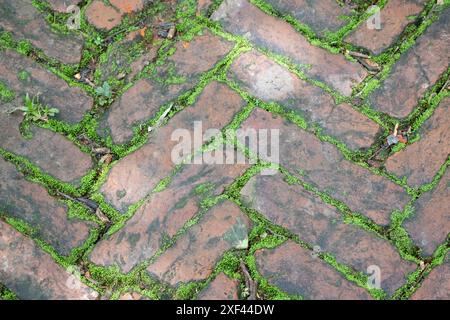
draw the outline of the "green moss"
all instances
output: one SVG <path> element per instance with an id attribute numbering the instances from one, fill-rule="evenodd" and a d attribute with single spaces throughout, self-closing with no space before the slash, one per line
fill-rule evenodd
<path id="1" fill-rule="evenodd" d="M 10 290 L 5 286 L 0 283 L 0 300 L 19 300 L 18 296 L 13 292 Z"/>
<path id="2" fill-rule="evenodd" d="M 7 103 L 12 101 L 15 97 L 15 92 L 8 88 L 7 85 L 0 81 L 0 101 L 4 103 Z"/>

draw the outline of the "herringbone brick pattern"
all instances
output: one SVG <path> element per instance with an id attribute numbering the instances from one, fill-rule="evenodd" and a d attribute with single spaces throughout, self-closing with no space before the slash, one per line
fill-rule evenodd
<path id="1" fill-rule="evenodd" d="M 122 299 L 449 299 L 450 165 L 450 1 L 442 1 L 228 0 L 140 0 L 120 1 L 0 0 L 0 291 L 0 299 Z M 235 141 L 237 131 L 250 129 L 279 131 L 279 162 L 258 153 L 259 148 Z M 178 142 L 171 137 L 180 128 L 195 138 L 199 122 L 204 130 L 216 129 L 187 152 L 181 165 L 172 160 Z M 369 27 L 372 4 L 379 4 L 380 28 Z M 221 164 L 212 163 L 224 146 L 229 151 Z"/>

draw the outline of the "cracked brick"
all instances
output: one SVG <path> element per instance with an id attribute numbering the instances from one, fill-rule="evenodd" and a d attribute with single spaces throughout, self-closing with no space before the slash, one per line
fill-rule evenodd
<path id="1" fill-rule="evenodd" d="M 450 51 L 448 47 L 448 43 L 450 38 L 450 8 L 446 8 L 437 21 L 430 26 L 418 39 L 414 45 L 405 53 L 403 54 L 393 67 L 390 74 L 378 89 L 370 96 L 369 100 L 372 106 L 377 110 L 398 118 L 403 118 L 409 115 L 422 97 L 436 82 L 439 78 L 447 69 L 450 62 Z"/>
<path id="2" fill-rule="evenodd" d="M 318 36 L 324 36 L 329 32 L 336 32 L 347 24 L 346 20 L 341 17 L 343 16 L 347 16 L 351 13 L 347 6 L 342 7 L 334 0 L 311 1 L 305 0 L 268 0 L 266 1 L 282 14 L 289 14 L 312 29 Z"/>
<path id="3" fill-rule="evenodd" d="M 57 108 L 61 111 L 56 118 L 74 123 L 82 119 L 83 114 L 90 106 L 92 100 L 78 88 L 71 88 L 63 81 L 48 71 L 40 67 L 34 62 L 11 51 L 0 52 L 0 81 L 15 93 L 15 98 L 8 103 L 0 102 L 0 121 L 2 132 L 0 142 L 0 147 L 7 151 L 17 154 L 26 158 L 45 172 L 63 181 L 78 184 L 83 176 L 88 173 L 93 164 L 90 156 L 78 149 L 76 145 L 62 135 L 58 133 L 32 125 L 30 127 L 31 139 L 23 137 L 19 129 L 23 117 L 20 111 L 12 113 L 7 112 L 23 105 L 23 96 L 28 92 L 32 97 L 42 92 L 39 101 L 44 104 Z M 28 77 L 24 80 L 20 80 L 18 73 L 26 70 Z"/>
<path id="4" fill-rule="evenodd" d="M 450 171 L 447 167 L 446 173 L 442 177 L 437 186 L 432 190 L 422 195 L 414 204 L 414 212 L 411 218 L 405 222 L 405 227 L 408 232 L 416 244 L 422 249 L 424 254 L 428 256 L 432 255 L 438 245 L 444 242 L 450 232 Z"/>
<path id="5" fill-rule="evenodd" d="M 190 42 L 186 43 L 178 42 L 175 46 L 176 50 L 175 54 L 169 57 L 164 67 L 163 67 L 156 72 L 164 79 L 168 72 L 174 72 L 179 76 L 183 77 L 185 81 L 180 84 L 162 84 L 156 79 L 141 79 L 132 87 L 121 96 L 110 108 L 100 126 L 100 134 L 103 135 L 109 131 L 114 142 L 122 144 L 128 142 L 133 136 L 132 127 L 141 122 L 146 121 L 154 116 L 162 105 L 177 97 L 181 93 L 193 87 L 197 82 L 201 74 L 214 67 L 214 65 L 230 51 L 232 47 L 230 43 L 212 35 L 210 32 L 204 32 L 204 34 L 195 38 Z"/>
<path id="6" fill-rule="evenodd" d="M 17 0 L 13 1 L 7 0 L 0 0 L 0 15 L 2 18 L 0 21 L 0 27 L 9 32 L 18 40 L 27 40 L 34 46 L 42 50 L 47 55 L 57 59 L 66 64 L 75 64 L 79 62 L 81 58 L 81 51 L 83 46 L 83 42 L 81 37 L 75 34 L 59 34 L 53 31 L 47 24 L 43 16 L 32 4 L 32 0 Z"/>
<path id="7" fill-rule="evenodd" d="M 390 294 L 406 282 L 406 276 L 417 268 L 415 264 L 402 260 L 395 248 L 387 241 L 357 226 L 345 223 L 342 214 L 335 208 L 323 202 L 320 198 L 305 190 L 300 185 L 288 185 L 279 174 L 275 176 L 255 176 L 248 182 L 241 192 L 243 202 L 263 215 L 275 224 L 286 228 L 298 235 L 300 239 L 308 243 L 312 246 L 318 246 L 322 252 L 329 252 L 341 263 L 348 265 L 361 273 L 366 273 L 369 267 L 375 265 L 381 269 L 381 287 Z"/>
<path id="8" fill-rule="evenodd" d="M 24 236 L 0 219 L 0 255 L 2 259 L 0 263 L 0 282 L 4 284 L 17 295 L 20 299 L 31 300 L 94 300 L 98 298 L 98 293 L 83 283 L 73 275 L 55 262 L 50 255 L 42 250 L 30 239 Z"/>
<path id="9" fill-rule="evenodd" d="M 381 29 L 370 29 L 367 27 L 367 23 L 363 23 L 344 40 L 358 46 L 363 47 L 369 50 L 373 53 L 377 55 L 381 53 L 395 42 L 396 42 L 401 34 L 408 25 L 412 23 L 411 17 L 419 14 L 423 9 L 427 1 L 425 0 L 390 0 L 380 12 L 381 25 Z"/>
<path id="10" fill-rule="evenodd" d="M 80 122 L 85 114 L 93 105 L 93 99 L 80 88 L 69 86 L 66 82 L 31 59 L 21 55 L 11 50 L 0 51 L 0 82 L 4 83 L 10 89 L 15 92 L 16 99 L 6 104 L 2 102 L 2 107 L 15 108 L 22 106 L 24 97 L 28 93 L 31 98 L 38 96 L 41 104 L 56 108 L 60 111 L 54 118 L 73 124 Z M 21 78 L 21 72 L 26 76 Z"/>
<path id="11" fill-rule="evenodd" d="M 247 230 L 251 227 L 248 219 L 233 202 L 226 201 L 217 205 L 208 211 L 201 219 L 198 224 L 189 229 L 175 244 L 161 255 L 147 269 L 150 275 L 170 284 L 173 286 L 192 281 L 198 281 L 203 280 L 210 276 L 214 267 L 226 251 L 239 247 L 248 240 Z"/>
<path id="12" fill-rule="evenodd" d="M 304 181 L 346 204 L 352 211 L 361 213 L 372 219 L 375 223 L 385 225 L 389 224 L 390 214 L 393 210 L 402 210 L 409 200 L 409 197 L 404 189 L 386 178 L 372 173 L 368 170 L 345 159 L 336 146 L 320 140 L 312 134 L 305 131 L 281 118 L 261 109 L 255 109 L 249 117 L 242 125 L 241 129 L 279 129 L 279 152 L 280 164 Z"/>
<path id="13" fill-rule="evenodd" d="M 274 52 L 288 57 L 298 64 L 303 65 L 302 70 L 308 77 L 325 83 L 345 95 L 349 96 L 352 92 L 352 87 L 362 81 L 367 74 L 361 65 L 348 61 L 341 55 L 331 53 L 322 48 L 316 47 L 311 44 L 289 24 L 286 22 L 266 14 L 246 0 L 225 0 L 216 12 L 212 15 L 212 19 L 219 22 L 224 28 L 227 31 L 244 37 L 254 44 Z"/>
<path id="14" fill-rule="evenodd" d="M 172 150 L 180 142 L 171 140 L 171 136 L 176 129 L 187 129 L 193 137 L 194 121 L 201 121 L 203 130 L 212 129 L 221 129 L 226 126 L 241 109 L 245 103 L 240 96 L 225 85 L 217 82 L 211 82 L 204 90 L 194 105 L 190 106 L 173 117 L 166 126 L 157 129 L 146 145 L 122 159 L 112 168 L 106 181 L 101 190 L 108 202 L 121 211 L 125 211 L 127 207 L 149 194 L 159 181 L 170 173 L 175 167 L 171 157 Z"/>
<path id="15" fill-rule="evenodd" d="M 304 299 L 313 300 L 371 300 L 370 295 L 363 289 L 345 279 L 345 277 L 339 273 L 319 258 L 313 257 L 311 252 L 290 241 L 288 241 L 279 247 L 272 249 L 261 249 L 256 251 L 255 255 L 258 271 L 267 279 L 270 284 L 278 287 L 283 291 L 289 294 L 301 295 Z"/>
<path id="16" fill-rule="evenodd" d="M 92 262 L 101 265 L 118 265 L 123 272 L 128 272 L 139 263 L 153 256 L 163 244 L 165 239 L 172 238 L 183 225 L 199 211 L 201 206 L 201 201 L 207 197 L 216 196 L 222 193 L 225 187 L 244 172 L 248 166 L 243 164 L 229 165 L 225 164 L 219 165 L 204 165 L 190 164 L 185 166 L 175 175 L 167 188 L 160 192 L 152 194 L 151 198 L 142 205 L 122 229 L 98 243 L 90 256 Z"/>
<path id="17" fill-rule="evenodd" d="M 49 195 L 46 189 L 41 185 L 27 181 L 23 175 L 17 171 L 13 165 L 0 158 L 0 213 L 8 217 L 22 220 L 29 224 L 34 230 L 37 236 L 55 248 L 61 255 L 69 255 L 72 249 L 80 246 L 87 240 L 90 230 L 96 225 L 90 222 L 68 217 L 68 206 L 59 202 Z"/>
<path id="18" fill-rule="evenodd" d="M 345 103 L 336 106 L 333 98 L 323 90 L 300 79 L 282 67 L 256 51 L 252 51 L 242 55 L 235 60 L 230 69 L 230 77 L 238 83 L 246 91 L 267 102 L 277 102 L 290 111 L 295 111 L 310 122 L 318 125 L 323 129 L 323 133 L 341 140 L 352 149 L 367 148 L 373 143 L 380 128 L 376 123 L 353 109 L 350 105 Z"/>
<path id="19" fill-rule="evenodd" d="M 236 279 L 231 279 L 223 273 L 221 273 L 199 294 L 198 299 L 201 300 L 238 300 L 238 287 L 239 283 Z"/>
<path id="20" fill-rule="evenodd" d="M 440 104 L 429 119 L 419 128 L 420 140 L 415 142 L 404 149 L 388 158 L 385 165 L 387 171 L 391 172 L 402 178 L 406 178 L 409 185 L 416 188 L 424 184 L 432 182 L 434 177 L 446 160 L 450 152 L 450 133 L 448 129 L 450 121 L 450 98 L 445 98 Z"/>

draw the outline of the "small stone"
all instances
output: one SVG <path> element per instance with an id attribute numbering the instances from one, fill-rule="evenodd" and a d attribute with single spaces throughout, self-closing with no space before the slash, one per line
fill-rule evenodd
<path id="1" fill-rule="evenodd" d="M 399 140 L 397 136 L 393 135 L 389 135 L 387 138 L 387 142 L 389 146 L 398 144 Z"/>

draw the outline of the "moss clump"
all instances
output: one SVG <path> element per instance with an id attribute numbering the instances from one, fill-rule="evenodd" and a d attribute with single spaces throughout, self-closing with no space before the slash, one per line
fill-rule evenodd
<path id="1" fill-rule="evenodd" d="M 0 101 L 4 103 L 6 103 L 10 102 L 15 99 L 15 92 L 8 88 L 7 85 L 0 81 Z"/>

